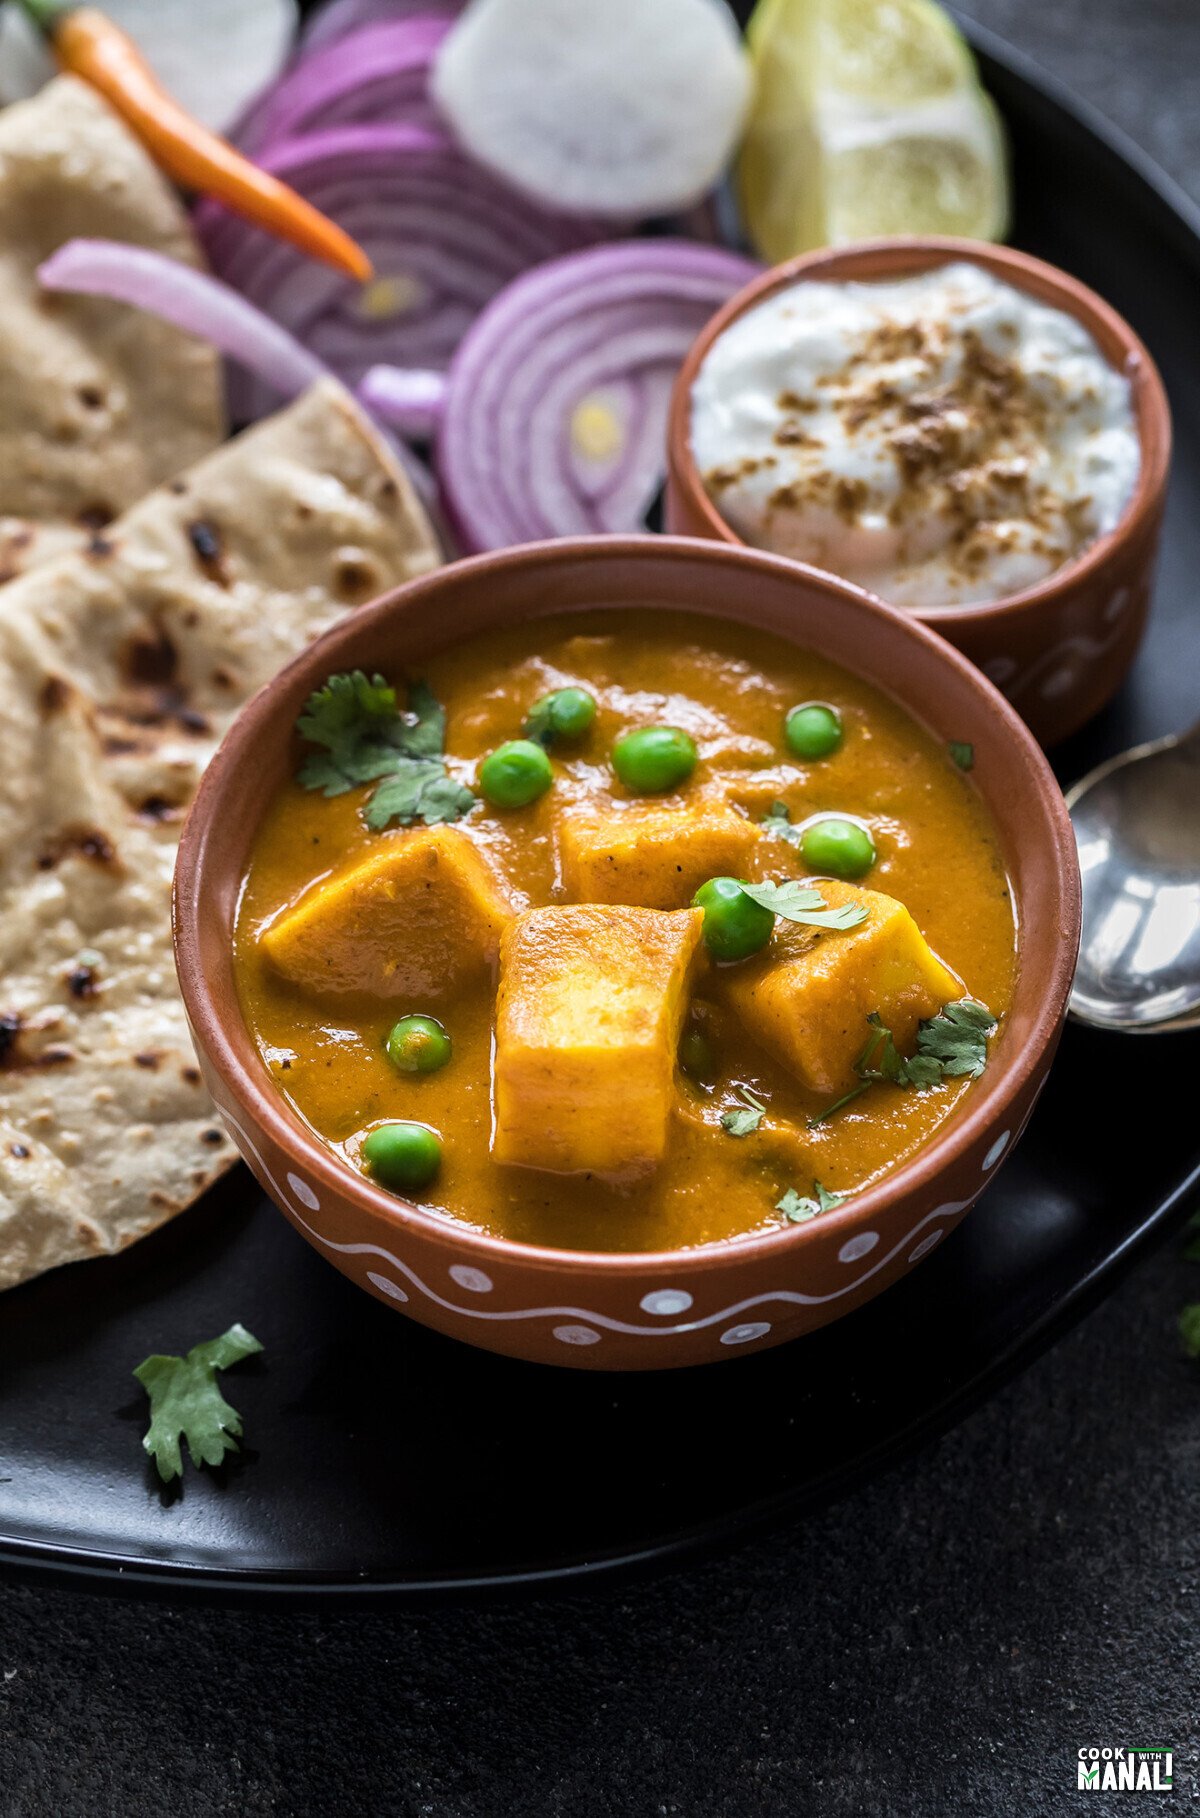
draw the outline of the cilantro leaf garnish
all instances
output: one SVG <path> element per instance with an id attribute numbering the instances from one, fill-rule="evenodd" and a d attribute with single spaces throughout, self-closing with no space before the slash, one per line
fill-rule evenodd
<path id="1" fill-rule="evenodd" d="M 918 1026 L 915 1054 L 907 1059 L 898 1053 L 892 1032 L 876 1012 L 866 1018 L 872 1032 L 854 1064 L 854 1071 L 863 1082 L 808 1121 L 810 1129 L 826 1121 L 874 1083 L 887 1082 L 903 1088 L 931 1088 L 950 1078 L 979 1077 L 988 1062 L 987 1040 L 997 1027 L 997 1019 L 987 1006 L 969 997 L 952 1002 Z"/>
<path id="2" fill-rule="evenodd" d="M 222 1336 L 196 1345 L 184 1356 L 152 1354 L 133 1373 L 150 1398 L 151 1422 L 142 1442 L 145 1450 L 154 1458 L 160 1479 L 167 1484 L 182 1475 L 181 1440 L 186 1440 L 192 1464 L 220 1465 L 227 1452 L 238 1451 L 237 1440 L 243 1431 L 241 1417 L 222 1395 L 216 1379 L 217 1373 L 264 1349 L 241 1324 L 234 1324 Z"/>
<path id="3" fill-rule="evenodd" d="M 846 1193 L 829 1192 L 819 1181 L 814 1181 L 814 1196 L 802 1196 L 794 1189 L 788 1188 L 777 1203 L 775 1209 L 782 1212 L 787 1222 L 796 1223 L 805 1222 L 837 1206 L 850 1196 Z"/>
<path id="4" fill-rule="evenodd" d="M 847 1092 L 819 1113 L 806 1119 L 808 1129 L 813 1129 L 828 1121 L 847 1105 L 865 1093 L 873 1082 L 869 1080 Z"/>
<path id="5" fill-rule="evenodd" d="M 997 1026 L 994 1014 L 985 1005 L 966 997 L 949 1004 L 918 1026 L 915 1054 L 907 1060 L 899 1055 L 891 1032 L 876 1013 L 866 1019 L 874 1030 L 855 1066 L 855 1071 L 866 1081 L 885 1080 L 901 1086 L 932 1087 L 947 1078 L 980 1076 L 987 1062 L 987 1039 Z"/>
<path id="6" fill-rule="evenodd" d="M 974 764 L 974 747 L 970 742 L 950 740 L 947 746 L 949 754 L 954 763 L 963 771 L 970 771 Z"/>
<path id="7" fill-rule="evenodd" d="M 783 919 L 797 924 L 843 931 L 858 925 L 868 918 L 869 911 L 863 903 L 848 903 L 832 908 L 827 905 L 819 890 L 795 879 L 779 884 L 741 884 L 742 891 L 753 901 Z"/>
<path id="8" fill-rule="evenodd" d="M 428 825 L 458 820 L 476 804 L 473 792 L 449 775 L 441 761 L 436 759 L 411 759 L 381 782 L 370 798 L 365 811 L 366 824 L 373 831 L 381 830 L 394 820 L 407 827 L 419 820 Z"/>
<path id="9" fill-rule="evenodd" d="M 309 754 L 298 773 L 301 786 L 333 797 L 365 783 L 384 779 L 369 800 L 365 813 L 368 826 L 377 832 L 394 820 L 404 825 L 453 821 L 470 811 L 476 800 L 472 792 L 449 776 L 444 761 L 445 711 L 423 680 L 410 685 L 406 710 L 398 708 L 395 690 L 379 675 L 369 678 L 361 671 L 331 676 L 323 688 L 313 693 L 296 725 L 303 736 L 321 749 Z"/>
<path id="10" fill-rule="evenodd" d="M 978 1077 L 986 1066 L 988 1038 L 997 1028 L 997 1019 L 987 1006 L 968 997 L 948 1004 L 932 1018 L 920 1023 L 917 1036 L 917 1054 L 908 1063 L 911 1084 L 931 1083 L 914 1070 L 920 1062 L 936 1063 L 942 1078 Z"/>
<path id="11" fill-rule="evenodd" d="M 722 1130 L 735 1137 L 744 1137 L 756 1131 L 767 1109 L 765 1103 L 744 1087 L 739 1087 L 738 1092 L 745 1103 L 745 1108 L 733 1108 L 723 1113 L 720 1119 Z"/>

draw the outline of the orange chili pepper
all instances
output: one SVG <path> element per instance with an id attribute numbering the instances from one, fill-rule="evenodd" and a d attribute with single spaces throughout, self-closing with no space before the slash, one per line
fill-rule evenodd
<path id="1" fill-rule="evenodd" d="M 100 11 L 88 6 L 53 12 L 40 0 L 26 0 L 26 7 L 45 31 L 60 67 L 80 77 L 100 92 L 130 127 L 160 167 L 182 186 L 209 195 L 246 219 L 364 283 L 372 276 L 372 263 L 357 242 L 291 188 L 264 171 L 189 115 L 160 85 L 135 43 Z"/>

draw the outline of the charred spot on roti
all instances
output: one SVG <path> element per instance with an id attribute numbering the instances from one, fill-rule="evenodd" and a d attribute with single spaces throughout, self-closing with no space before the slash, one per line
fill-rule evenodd
<path id="1" fill-rule="evenodd" d="M 75 999 L 85 1001 L 98 995 L 100 987 L 97 975 L 97 969 L 93 964 L 80 962 L 74 965 L 66 976 L 67 989 Z"/>
<path id="2" fill-rule="evenodd" d="M 228 567 L 221 537 L 217 527 L 208 520 L 196 519 L 186 525 L 186 532 L 198 565 L 205 577 L 223 587 L 230 587 L 232 579 Z"/>
<path id="3" fill-rule="evenodd" d="M 48 717 L 61 711 L 70 700 L 73 692 L 71 684 L 64 678 L 51 674 L 44 681 L 38 695 L 38 708 L 42 717 Z"/>
<path id="4" fill-rule="evenodd" d="M 202 1132 L 200 1140 L 204 1143 L 210 1145 L 219 1145 L 225 1140 L 224 1134 L 220 1129 L 213 1127 Z"/>
<path id="5" fill-rule="evenodd" d="M 150 1204 L 160 1209 L 172 1211 L 177 1209 L 177 1202 L 170 1196 L 157 1189 L 152 1189 L 147 1196 Z"/>
<path id="6" fill-rule="evenodd" d="M 181 819 L 186 811 L 186 804 L 174 802 L 160 794 L 153 794 L 143 799 L 136 811 L 139 819 L 156 824 Z"/>
<path id="7" fill-rule="evenodd" d="M 19 1142 L 14 1142 L 10 1144 L 9 1151 L 12 1157 L 19 1160 L 29 1158 L 31 1152 L 27 1146 Z"/>
<path id="8" fill-rule="evenodd" d="M 181 478 L 176 478 L 169 482 L 168 490 L 173 494 L 177 496 L 183 496 L 188 490 L 186 481 Z"/>
<path id="9" fill-rule="evenodd" d="M 178 651 L 165 629 L 159 626 L 150 633 L 140 633 L 127 642 L 122 653 L 121 666 L 128 681 L 135 685 L 158 687 L 173 683 L 178 673 Z"/>
<path id="10" fill-rule="evenodd" d="M 348 603 L 358 603 L 368 598 L 380 585 L 375 569 L 360 553 L 347 551 L 339 555 L 334 565 L 333 588 L 336 597 Z"/>
<path id="11" fill-rule="evenodd" d="M 103 389 L 98 385 L 86 383 L 77 387 L 76 396 L 83 407 L 90 411 L 98 411 L 104 408 L 107 401 Z"/>
<path id="12" fill-rule="evenodd" d="M 201 1083 L 201 1076 L 199 1068 L 191 1065 L 184 1065 L 181 1069 L 181 1077 L 186 1084 L 198 1087 Z"/>
<path id="13" fill-rule="evenodd" d="M 145 1050 L 135 1053 L 132 1060 L 136 1066 L 150 1070 L 157 1070 L 165 1056 L 161 1050 Z"/>
<path id="14" fill-rule="evenodd" d="M 60 831 L 43 848 L 37 859 L 37 869 L 42 870 L 52 869 L 69 855 L 77 855 L 95 864 L 106 867 L 116 867 L 119 862 L 116 850 L 108 835 L 100 829 L 83 825 L 72 825 Z"/>
<path id="15" fill-rule="evenodd" d="M 22 1016 L 12 1013 L 2 1013 L 0 1017 L 0 1072 L 55 1067 L 71 1063 L 77 1058 L 74 1052 L 64 1045 L 54 1044 L 30 1051 L 23 1037 L 32 1032 Z M 47 1112 L 34 1121 L 53 1121 Z"/>
<path id="16" fill-rule="evenodd" d="M 233 690 L 237 688 L 238 684 L 237 678 L 227 668 L 219 666 L 211 672 L 211 681 L 214 686 L 226 690 Z"/>
<path id="17" fill-rule="evenodd" d="M 75 514 L 75 521 L 81 529 L 99 533 L 111 524 L 116 514 L 111 505 L 104 500 L 95 500 L 81 507 Z"/>

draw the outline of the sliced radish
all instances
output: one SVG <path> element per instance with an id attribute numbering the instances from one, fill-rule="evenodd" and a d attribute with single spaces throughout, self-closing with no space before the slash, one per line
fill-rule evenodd
<path id="1" fill-rule="evenodd" d="M 433 69 L 432 95 L 464 146 L 482 162 L 533 197 L 581 212 L 630 217 L 663 214 L 690 205 L 717 181 L 737 142 L 750 98 L 749 66 L 733 16 L 722 0 L 490 0 L 473 0 L 447 37 Z"/>
<path id="2" fill-rule="evenodd" d="M 226 132 L 243 113 L 248 103 L 278 75 L 289 55 L 297 27 L 296 0 L 186 0 L 186 4 L 168 4 L 166 0 L 103 0 L 103 12 L 132 36 L 169 92 L 198 119 L 218 132 Z M 35 93 L 55 72 L 41 34 L 22 7 L 10 0 L 0 8 L 0 105 Z"/>

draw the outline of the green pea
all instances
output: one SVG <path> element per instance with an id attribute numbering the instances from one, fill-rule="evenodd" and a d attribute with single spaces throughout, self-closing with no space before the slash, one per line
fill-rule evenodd
<path id="1" fill-rule="evenodd" d="M 488 802 L 494 806 L 504 808 L 522 807 L 537 799 L 551 787 L 553 776 L 551 764 L 544 748 L 534 741 L 522 739 L 507 742 L 488 755 L 481 764 L 478 777 L 480 791 Z"/>
<path id="2" fill-rule="evenodd" d="M 678 787 L 690 777 L 697 761 L 697 751 L 693 739 L 683 730 L 667 726 L 651 726 L 634 729 L 622 735 L 613 746 L 612 759 L 618 778 L 630 790 L 640 794 L 662 793 Z"/>
<path id="3" fill-rule="evenodd" d="M 387 1039 L 386 1047 L 389 1060 L 401 1073 L 427 1073 L 437 1071 L 449 1062 L 452 1050 L 450 1038 L 442 1024 L 432 1017 L 411 1013 L 397 1021 Z"/>
<path id="4" fill-rule="evenodd" d="M 418 1190 L 428 1185 L 437 1173 L 442 1159 L 442 1144 L 439 1135 L 426 1125 L 408 1120 L 381 1125 L 372 1130 L 362 1145 L 362 1157 L 370 1171 L 382 1185 L 399 1192 Z"/>
<path id="5" fill-rule="evenodd" d="M 809 760 L 821 759 L 838 750 L 843 742 L 844 732 L 841 716 L 835 707 L 819 702 L 807 702 L 792 708 L 785 719 L 785 736 L 788 747 L 796 756 Z"/>
<path id="6" fill-rule="evenodd" d="M 682 1070 L 693 1078 L 701 1080 L 712 1079 L 715 1069 L 714 1058 L 710 1044 L 701 1030 L 693 1025 L 685 1030 L 680 1044 L 679 1059 Z"/>
<path id="7" fill-rule="evenodd" d="M 597 710 L 595 698 L 580 686 L 569 686 L 543 695 L 531 708 L 525 727 L 526 736 L 541 740 L 547 747 L 562 741 L 574 742 L 583 738 L 593 724 Z"/>
<path id="8" fill-rule="evenodd" d="M 830 815 L 813 822 L 802 833 L 799 849 L 805 864 L 812 872 L 844 879 L 856 879 L 865 874 L 877 860 L 875 844 L 868 830 L 854 821 Z"/>
<path id="9" fill-rule="evenodd" d="M 774 914 L 745 894 L 738 880 L 728 877 L 717 877 L 706 882 L 695 894 L 692 905 L 704 910 L 703 937 L 714 958 L 724 961 L 742 960 L 761 950 L 770 938 L 775 919 Z"/>

